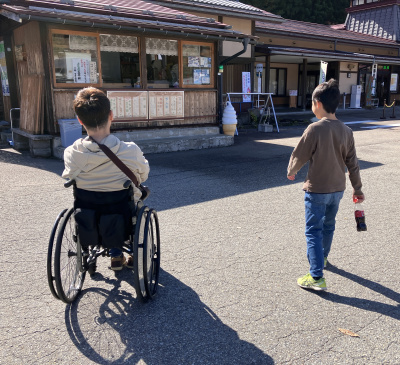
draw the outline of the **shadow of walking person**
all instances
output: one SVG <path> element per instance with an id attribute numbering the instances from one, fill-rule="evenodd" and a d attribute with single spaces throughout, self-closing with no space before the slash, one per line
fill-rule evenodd
<path id="1" fill-rule="evenodd" d="M 320 294 L 320 297 L 333 302 L 347 305 L 368 311 L 378 313 L 399 320 L 400 318 L 400 305 L 392 305 L 377 301 L 362 298 L 350 297 L 344 296 L 329 292 L 325 292 Z M 341 276 L 378 293 L 400 304 L 400 294 L 387 287 L 384 286 L 378 283 L 361 277 L 355 274 L 346 271 L 337 267 L 331 265 L 326 268 L 330 272 Z"/>
<path id="2" fill-rule="evenodd" d="M 65 315 L 66 326 L 71 339 L 83 355 L 99 364 L 119 364 L 125 362 L 132 364 L 202 364 L 244 364 L 265 365 L 274 364 L 273 359 L 251 343 L 241 340 L 235 331 L 223 323 L 211 309 L 204 304 L 193 290 L 165 271 L 161 270 L 159 292 L 156 299 L 143 304 L 132 295 L 132 288 L 120 279 L 98 277 L 98 281 L 102 280 L 106 288 L 91 288 L 84 290 L 74 303 L 66 308 Z"/>

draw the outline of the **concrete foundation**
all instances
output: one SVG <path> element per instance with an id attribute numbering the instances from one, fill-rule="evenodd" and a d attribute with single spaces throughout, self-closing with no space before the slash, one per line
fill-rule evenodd
<path id="1" fill-rule="evenodd" d="M 142 150 L 145 154 L 154 153 L 160 153 L 209 148 L 231 146 L 234 142 L 234 137 L 220 134 L 218 126 L 211 126 L 209 127 L 181 128 L 173 128 L 135 131 L 127 132 L 112 132 L 121 140 L 127 142 L 135 142 Z M 65 148 L 61 146 L 61 141 L 59 137 L 55 137 L 52 142 L 53 156 L 62 160 Z"/>
<path id="2" fill-rule="evenodd" d="M 17 128 L 12 128 L 12 132 L 14 147 L 17 150 L 29 150 L 31 155 L 34 157 L 52 157 L 52 146 L 51 142 L 54 136 L 48 135 L 34 135 L 30 133 L 21 130 Z"/>

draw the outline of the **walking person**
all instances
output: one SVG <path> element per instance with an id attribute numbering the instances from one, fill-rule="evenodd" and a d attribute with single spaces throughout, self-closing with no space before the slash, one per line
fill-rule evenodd
<path id="1" fill-rule="evenodd" d="M 323 270 L 327 264 L 327 259 L 330 251 L 335 228 L 335 219 L 346 184 L 346 167 L 348 171 L 350 181 L 353 188 L 353 199 L 357 198 L 359 203 L 365 200 L 363 193 L 359 167 L 352 130 L 337 119 L 335 113 L 340 101 L 340 92 L 336 81 L 332 79 L 317 86 L 312 95 L 312 110 L 316 117 L 321 120 L 308 126 L 291 156 L 287 170 L 287 178 L 294 181 L 296 173 L 309 161 L 308 173 L 303 186 L 305 206 L 305 231 L 307 246 L 307 255 L 310 267 L 309 273 L 297 280 L 297 284 L 303 288 L 317 290 L 327 290 L 326 282 L 323 276 Z"/>

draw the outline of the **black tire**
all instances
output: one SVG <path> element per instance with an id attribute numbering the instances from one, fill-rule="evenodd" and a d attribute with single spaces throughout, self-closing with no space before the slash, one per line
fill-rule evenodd
<path id="1" fill-rule="evenodd" d="M 157 293 L 159 275 L 160 261 L 160 236 L 158 219 L 157 212 L 151 208 L 146 217 L 145 230 L 145 235 L 143 243 L 143 269 L 144 283 L 147 297 L 152 298 Z"/>
<path id="2" fill-rule="evenodd" d="M 133 253 L 134 267 L 133 271 L 134 277 L 134 285 L 138 298 L 143 301 L 147 301 L 147 295 L 145 286 L 144 282 L 143 269 L 143 250 L 144 230 L 147 216 L 149 209 L 147 206 L 143 206 L 139 211 L 137 215 L 137 218 L 133 243 Z"/>
<path id="3" fill-rule="evenodd" d="M 150 299 L 156 294 L 158 283 L 160 260 L 160 239 L 158 219 L 156 212 L 146 207 L 141 208 L 137 216 L 137 220 L 133 245 L 134 271 L 134 281 L 136 293 L 138 298 L 143 301 Z"/>
<path id="4" fill-rule="evenodd" d="M 95 261 L 91 262 L 88 266 L 87 273 L 88 271 L 89 275 L 91 275 L 95 274 L 97 269 L 97 258 Z"/>
<path id="5" fill-rule="evenodd" d="M 55 272 L 55 281 L 58 295 L 61 300 L 67 304 L 73 302 L 81 290 L 85 277 L 86 272 L 83 268 L 82 261 L 82 249 L 76 238 L 75 223 L 73 215 L 74 211 L 72 207 L 66 214 L 60 223 L 60 226 L 56 244 L 54 268 Z"/>
<path id="6" fill-rule="evenodd" d="M 54 249 L 53 251 L 54 244 L 54 240 L 56 236 L 57 230 L 61 219 L 67 211 L 67 209 L 64 209 L 63 211 L 59 213 L 56 219 L 54 224 L 50 235 L 48 248 L 47 259 L 47 275 L 48 283 L 50 290 L 52 294 L 56 299 L 60 299 L 56 291 L 54 284 L 55 277 L 54 274 Z"/>

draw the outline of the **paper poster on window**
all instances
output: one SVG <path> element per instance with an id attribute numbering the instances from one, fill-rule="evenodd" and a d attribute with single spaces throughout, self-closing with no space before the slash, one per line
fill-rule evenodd
<path id="1" fill-rule="evenodd" d="M 113 113 L 114 117 L 114 119 L 117 114 L 117 102 L 116 97 L 109 97 L 110 103 L 110 107 Z"/>
<path id="2" fill-rule="evenodd" d="M 8 75 L 7 71 L 5 54 L 4 41 L 0 42 L 0 74 L 2 89 L 3 96 L 10 96 L 10 93 L 8 79 Z"/>
<path id="3" fill-rule="evenodd" d="M 125 97 L 124 99 L 125 109 L 125 117 L 129 118 L 132 117 L 132 112 L 133 114 L 132 107 L 132 98 L 130 97 Z"/>
<path id="4" fill-rule="evenodd" d="M 199 67 L 200 65 L 200 57 L 188 56 L 188 67 Z"/>
<path id="5" fill-rule="evenodd" d="M 175 96 L 171 96 L 170 99 L 170 111 L 171 115 L 177 115 L 177 97 Z"/>
<path id="6" fill-rule="evenodd" d="M 149 117 L 152 118 L 156 117 L 157 116 L 156 101 L 156 97 L 154 96 L 150 96 L 149 99 Z"/>
<path id="7" fill-rule="evenodd" d="M 193 72 L 193 84 L 201 84 L 202 82 L 202 70 L 200 69 L 194 69 Z"/>
<path id="8" fill-rule="evenodd" d="M 147 96 L 140 96 L 140 101 L 139 116 L 142 117 L 146 117 L 146 119 L 148 115 L 147 108 Z"/>
<path id="9" fill-rule="evenodd" d="M 157 116 L 159 117 L 164 116 L 164 98 L 161 94 L 159 97 L 158 95 L 156 99 L 157 107 Z"/>
<path id="10" fill-rule="evenodd" d="M 242 93 L 244 94 L 251 93 L 251 87 L 250 72 L 242 72 Z M 243 95 L 243 102 L 251 102 L 251 95 Z"/>
<path id="11" fill-rule="evenodd" d="M 210 67 L 209 60 L 209 58 L 207 57 L 200 57 L 200 66 L 203 67 Z"/>
<path id="12" fill-rule="evenodd" d="M 398 74 L 396 73 L 392 73 L 391 76 L 390 87 L 390 91 L 393 92 L 397 92 L 398 84 Z"/>
<path id="13" fill-rule="evenodd" d="M 141 119 L 139 120 L 147 119 L 148 114 L 147 111 L 147 91 L 108 91 L 107 95 L 110 101 L 111 110 L 113 111 L 114 120 L 124 120 Z"/>
<path id="14" fill-rule="evenodd" d="M 90 83 L 97 83 L 97 63 L 92 61 L 90 63 Z"/>
<path id="15" fill-rule="evenodd" d="M 320 84 L 326 81 L 327 66 L 328 64 L 327 62 L 321 61 L 320 64 L 320 73 L 319 84 Z"/>
<path id="16" fill-rule="evenodd" d="M 150 110 L 150 114 L 149 119 L 166 118 L 180 118 L 184 117 L 183 102 L 183 98 L 184 92 L 180 91 L 149 91 Z"/>
<path id="17" fill-rule="evenodd" d="M 140 100 L 139 96 L 137 96 L 132 98 L 132 116 L 138 118 L 140 115 Z"/>
<path id="18" fill-rule="evenodd" d="M 203 69 L 202 72 L 202 78 L 201 83 L 204 84 L 210 84 L 210 70 L 208 69 Z"/>
<path id="19" fill-rule="evenodd" d="M 74 83 L 90 83 L 90 63 L 88 60 L 82 59 L 74 58 L 72 59 L 73 69 L 73 79 Z"/>
<path id="20" fill-rule="evenodd" d="M 168 96 L 164 96 L 164 114 L 165 116 L 169 116 L 170 114 L 170 97 Z"/>

